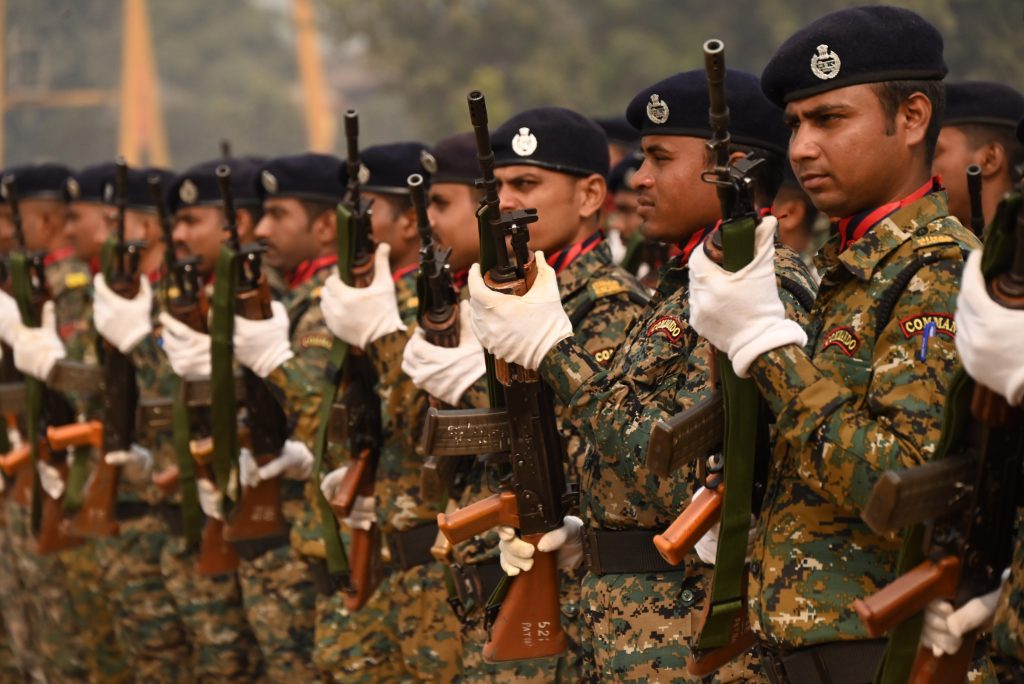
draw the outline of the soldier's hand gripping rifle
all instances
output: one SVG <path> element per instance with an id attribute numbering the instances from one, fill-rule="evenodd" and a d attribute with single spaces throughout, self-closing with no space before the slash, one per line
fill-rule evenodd
<path id="1" fill-rule="evenodd" d="M 427 213 L 427 200 L 423 177 L 419 174 L 411 174 L 408 179 L 408 185 L 417 219 L 417 226 L 420 238 L 419 261 L 419 272 L 416 283 L 418 302 L 417 320 L 426 340 L 437 347 L 456 348 L 459 342 L 459 314 L 458 295 L 454 286 L 448 262 L 451 250 L 441 250 L 435 242 Z M 446 491 L 451 492 L 456 485 L 456 479 L 472 461 L 468 459 L 445 458 L 434 455 L 427 455 L 421 474 L 421 494 L 425 500 L 439 502 Z M 432 396 L 429 404 L 435 408 L 450 408 Z"/>
<path id="2" fill-rule="evenodd" d="M 223 538 L 233 544 L 242 557 L 253 557 L 265 549 L 288 544 L 289 527 L 281 510 L 282 493 L 280 476 L 259 481 L 254 487 L 243 483 L 239 500 L 230 512 L 223 529 Z M 264 248 L 257 244 L 240 246 L 231 183 L 231 172 L 229 166 L 221 165 L 215 170 L 222 198 L 229 248 L 237 254 L 234 288 L 234 305 L 237 315 L 250 320 L 265 320 L 273 317 L 271 305 L 272 299 L 266 276 L 262 270 L 261 255 Z M 253 456 L 257 465 L 262 466 L 278 457 L 288 434 L 286 416 L 264 380 L 247 368 L 242 368 L 245 391 L 245 405 Z M 214 383 L 230 385 L 233 396 L 234 377 L 229 368 L 226 376 L 211 378 Z M 229 442 L 237 444 L 237 429 Z M 235 452 L 232 458 L 237 458 L 237 449 L 231 449 Z M 218 485 L 223 482 L 218 474 Z M 215 446 L 219 436 L 215 433 Z"/>
<path id="3" fill-rule="evenodd" d="M 18 472 L 15 488 L 23 493 L 32 492 L 31 500 L 33 529 L 37 531 L 37 552 L 50 553 L 81 543 L 67 534 L 63 501 L 44 496 L 35 465 L 41 461 L 56 469 L 63 481 L 67 482 L 68 472 L 67 451 L 63 448 L 48 449 L 45 438 L 47 427 L 69 424 L 75 421 L 74 411 L 65 395 L 47 388 L 46 384 L 34 378 L 25 376 L 25 396 L 26 444 L 30 459 Z M 43 305 L 52 298 L 46 279 L 45 266 L 46 252 L 29 252 L 24 236 L 14 177 L 8 174 L 2 180 L 3 192 L 9 206 L 18 250 L 10 256 L 11 284 L 14 296 L 18 304 L 23 324 L 29 327 L 38 327 L 42 321 Z"/>
<path id="4" fill-rule="evenodd" d="M 430 411 L 425 436 L 426 452 L 453 455 L 505 452 L 511 471 L 498 493 L 456 512 L 438 515 L 439 527 L 451 543 L 456 544 L 500 524 L 515 527 L 524 540 L 535 545 L 545 533 L 561 526 L 571 500 L 563 472 L 564 450 L 554 414 L 551 391 L 535 372 L 499 359 L 488 359 L 488 376 L 492 408 L 481 411 Z M 485 660 L 495 662 L 552 656 L 566 652 L 566 640 L 560 623 L 559 584 L 556 554 L 535 551 L 533 569 L 513 577 L 483 651 Z M 537 220 L 536 209 L 500 213 L 484 96 L 476 90 L 467 96 L 471 120 L 476 137 L 484 197 L 477 215 L 481 237 L 481 268 L 488 288 L 518 297 L 527 293 L 536 276 L 536 265 L 528 247 L 528 225 Z"/>
<path id="5" fill-rule="evenodd" d="M 879 478 L 861 516 L 878 534 L 897 532 L 911 527 L 900 562 L 901 577 L 875 594 L 853 604 L 871 636 L 892 632 L 885 666 L 894 670 L 893 681 L 952 683 L 965 681 L 977 635 L 975 631 L 965 636 L 959 653 L 936 658 L 929 649 L 918 649 L 913 661 L 903 656 L 917 644 L 921 623 L 916 617 L 934 599 L 947 599 L 958 608 L 971 599 L 999 588 L 1003 569 L 1010 565 L 1016 508 L 1022 504 L 1022 456 L 1024 452 L 1024 414 L 1019 407 L 1010 407 L 1002 396 L 973 381 L 961 369 L 953 379 L 946 399 L 942 437 L 934 461 L 913 468 L 887 472 Z M 1024 193 L 1017 192 L 1003 200 L 987 237 L 982 266 L 991 298 L 1008 309 L 1024 310 Z"/>
<path id="6" fill-rule="evenodd" d="M 183 527 L 187 543 L 191 546 L 198 543 L 197 572 L 202 575 L 216 575 L 234 572 L 240 560 L 233 547 L 223 538 L 224 520 L 212 517 L 207 518 L 202 528 L 201 538 L 196 539 L 200 515 L 196 485 L 197 477 L 215 481 L 211 463 L 212 447 L 197 451 L 191 445 L 211 436 L 209 406 L 189 406 L 187 400 L 187 379 L 180 378 L 174 391 L 172 414 L 173 442 L 177 458 L 176 472 L 165 477 L 163 487 L 181 485 Z M 209 303 L 198 272 L 199 259 L 195 257 L 176 258 L 172 233 L 172 222 L 167 209 L 159 175 L 152 175 L 147 180 L 155 203 L 165 244 L 165 266 L 168 284 L 165 294 L 165 307 L 174 318 L 198 332 L 208 334 Z"/>
<path id="7" fill-rule="evenodd" d="M 668 562 L 678 563 L 717 521 L 720 525 L 715 571 L 699 633 L 692 644 L 687 670 L 694 675 L 707 675 L 753 646 L 754 637 L 748 623 L 746 604 L 746 552 L 755 496 L 755 472 L 767 458 L 766 423 L 762 419 L 759 395 L 752 381 L 738 378 L 726 354 L 716 352 L 722 397 L 713 396 L 681 416 L 686 422 L 676 427 L 682 431 L 711 427 L 721 438 L 722 456 L 711 459 L 704 489 L 663 534 L 655 537 L 655 547 Z M 704 248 L 709 257 L 733 273 L 753 261 L 758 218 L 754 201 L 754 173 L 764 161 L 750 155 L 730 162 L 729 112 L 725 87 L 724 42 L 714 39 L 704 42 L 705 71 L 708 83 L 710 126 L 713 134 L 707 145 L 716 159 L 713 170 L 702 173 L 702 180 L 716 185 L 723 221 L 718 230 L 704 240 Z M 684 443 L 691 457 L 702 455 L 700 449 L 714 448 L 715 440 L 697 440 L 700 450 Z M 666 425 L 658 425 L 652 435 L 652 444 L 664 435 Z M 671 447 L 651 445 L 651 457 L 669 451 Z M 681 460 L 672 453 L 666 460 Z"/>
<path id="8" fill-rule="evenodd" d="M 107 463 L 105 455 L 120 451 L 129 451 L 135 438 L 135 421 L 138 393 L 134 367 L 128 357 L 108 342 L 101 343 L 103 382 L 102 405 L 103 416 L 101 446 L 96 464 L 83 492 L 81 508 L 71 522 L 70 529 L 76 535 L 86 537 L 108 537 L 119 533 L 116 511 L 117 493 L 121 470 L 120 466 Z M 145 243 L 125 240 L 126 189 L 128 168 L 124 159 L 118 158 L 115 179 L 115 198 L 117 210 L 117 224 L 114 244 L 105 248 L 104 278 L 112 291 L 119 296 L 128 299 L 134 298 L 140 290 L 139 259 Z M 51 440 L 65 438 L 51 431 Z"/>
<path id="9" fill-rule="evenodd" d="M 375 389 L 376 373 L 361 349 L 348 349 L 343 365 L 340 395 L 332 408 L 332 441 L 349 443 L 350 460 L 345 476 L 338 484 L 329 504 L 338 520 L 350 516 L 357 497 L 374 497 L 376 476 L 382 439 L 381 404 Z M 375 243 L 372 238 L 370 225 L 372 200 L 364 199 L 361 194 L 358 116 L 355 110 L 347 110 L 344 117 L 347 148 L 347 187 L 345 200 L 339 212 L 340 251 L 338 268 L 341 281 L 352 287 L 368 287 L 373 280 Z M 374 522 L 369 530 L 351 529 L 348 558 L 349 574 L 343 602 L 349 610 L 357 610 L 365 604 L 382 578 L 380 555 L 380 530 Z"/>

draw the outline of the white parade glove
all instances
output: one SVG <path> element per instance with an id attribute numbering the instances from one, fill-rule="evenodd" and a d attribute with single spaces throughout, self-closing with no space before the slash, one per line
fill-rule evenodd
<path id="1" fill-rule="evenodd" d="M 243 486 L 252 487 L 256 487 L 261 481 L 259 471 L 259 467 L 252 453 L 248 448 L 242 447 L 239 454 L 239 480 Z"/>
<path id="2" fill-rule="evenodd" d="M 482 346 L 499 359 L 521 365 L 528 369 L 536 370 L 544 357 L 557 343 L 573 334 L 572 325 L 562 305 L 555 271 L 547 263 L 542 252 L 536 252 L 535 257 L 537 268 L 537 277 L 531 289 L 521 297 L 502 294 L 489 289 L 484 283 L 478 263 L 471 267 L 468 280 L 472 327 Z"/>
<path id="3" fill-rule="evenodd" d="M 375 497 L 356 496 L 355 500 L 348 516 L 341 521 L 351 529 L 356 529 L 368 531 L 376 521 L 375 508 Z"/>
<path id="4" fill-rule="evenodd" d="M 416 329 L 404 348 L 401 369 L 412 380 L 416 387 L 452 406 L 456 405 L 466 390 L 476 382 L 486 371 L 484 351 L 471 329 L 469 303 L 464 301 L 460 303 L 459 320 L 459 345 L 453 348 L 439 347 L 428 342 L 422 328 Z"/>
<path id="5" fill-rule="evenodd" d="M 54 304 L 51 300 L 43 305 L 40 328 L 31 328 L 19 323 L 15 332 L 13 348 L 15 365 L 21 372 L 45 382 L 57 361 L 66 357 L 66 350 L 57 332 Z"/>
<path id="6" fill-rule="evenodd" d="M 716 522 L 694 545 L 694 549 L 701 561 L 706 564 L 715 565 L 720 531 L 720 522 Z M 751 516 L 751 524 L 748 534 L 748 543 L 746 549 L 746 558 L 749 559 L 752 553 L 757 534 L 755 517 Z M 704 489 L 703 485 L 695 491 L 691 499 L 695 498 Z"/>
<path id="7" fill-rule="evenodd" d="M 209 377 L 211 373 L 211 339 L 209 335 L 195 330 L 166 313 L 159 314 L 159 320 L 162 326 L 162 347 L 175 374 L 180 377 L 194 376 Z"/>
<path id="8" fill-rule="evenodd" d="M 701 246 L 694 250 L 689 260 L 690 284 L 690 324 L 697 333 L 728 355 L 737 374 L 747 378 L 749 367 L 758 356 L 773 349 L 790 344 L 806 345 L 806 334 L 797 322 L 786 319 L 785 309 L 778 294 L 774 265 L 774 236 L 778 221 L 774 216 L 768 216 L 762 219 L 756 230 L 755 256 L 752 262 L 736 273 L 730 273 L 709 259 Z"/>
<path id="9" fill-rule="evenodd" d="M 537 550 L 541 552 L 557 552 L 557 566 L 563 570 L 572 570 L 579 566 L 583 559 L 584 554 L 583 545 L 583 521 L 575 516 L 568 515 L 564 517 L 562 526 L 548 532 L 541 537 L 537 544 Z"/>
<path id="10" fill-rule="evenodd" d="M 268 463 L 258 468 L 258 477 L 261 482 L 280 476 L 290 480 L 304 481 L 310 477 L 314 463 L 314 456 L 304 443 L 294 440 L 286 440 L 282 448 L 280 455 Z"/>
<path id="11" fill-rule="evenodd" d="M 148 449 L 133 443 L 129 450 L 113 451 L 105 454 L 104 461 L 109 465 L 119 466 L 123 468 L 122 473 L 127 480 L 138 482 L 148 479 L 153 463 L 152 455 Z"/>
<path id="12" fill-rule="evenodd" d="M 390 333 L 406 329 L 400 317 L 396 293 L 389 264 L 390 245 L 382 242 L 376 249 L 374 257 L 374 275 L 371 284 L 364 288 L 351 287 L 343 283 L 335 272 L 328 277 L 321 291 L 320 306 L 327 326 L 335 336 L 354 347 L 361 348 Z"/>
<path id="13" fill-rule="evenodd" d="M 10 346 L 13 346 L 15 332 L 21 321 L 20 313 L 15 299 L 5 291 L 0 290 L 0 340 Z"/>
<path id="14" fill-rule="evenodd" d="M 153 302 L 152 288 L 147 277 L 140 278 L 140 290 L 133 299 L 127 299 L 116 294 L 108 287 L 102 274 L 97 274 L 94 278 L 93 318 L 97 332 L 107 341 L 124 354 L 128 354 L 138 344 L 152 331 L 151 314 Z"/>
<path id="15" fill-rule="evenodd" d="M 199 504 L 203 512 L 207 517 L 219 520 L 223 520 L 222 506 L 222 494 L 213 482 L 208 479 L 202 478 L 197 480 Z"/>
<path id="16" fill-rule="evenodd" d="M 517 536 L 514 528 L 507 526 L 498 526 L 496 530 L 499 537 L 499 562 L 502 569 L 508 576 L 515 576 L 523 572 L 527 572 L 533 567 L 535 547 Z"/>
<path id="17" fill-rule="evenodd" d="M 320 483 L 320 488 L 322 493 L 327 500 L 331 501 L 335 495 L 337 486 L 344 478 L 347 472 L 347 466 L 343 466 L 331 471 L 324 476 Z"/>
<path id="18" fill-rule="evenodd" d="M 949 601 L 938 599 L 929 603 L 924 612 L 924 619 L 920 639 L 920 644 L 922 648 L 930 649 L 935 657 L 940 657 L 945 654 L 952 655 L 958 651 L 962 643 L 962 639 L 950 631 L 947 620 L 954 610 Z"/>
<path id="19" fill-rule="evenodd" d="M 1006 398 L 1011 405 L 1019 405 L 1024 397 L 1024 362 L 1021 357 L 1019 340 L 1024 328 L 1024 311 L 1008 309 L 998 304 L 989 296 L 981 270 L 982 251 L 970 253 L 964 269 L 957 303 L 955 343 L 965 369 L 972 378 Z"/>
<path id="20" fill-rule="evenodd" d="M 949 631 L 954 635 L 961 638 L 972 630 L 989 626 L 995 614 L 1004 587 L 1010 577 L 1010 568 L 1006 568 L 1002 574 L 1000 586 L 987 594 L 970 599 L 962 606 L 954 611 L 947 619 Z"/>
<path id="21" fill-rule="evenodd" d="M 55 500 L 60 499 L 65 490 L 65 484 L 58 470 L 54 467 L 40 460 L 37 464 L 37 470 L 40 477 L 42 489 L 49 497 Z"/>
<path id="22" fill-rule="evenodd" d="M 250 369 L 261 378 L 266 378 L 271 372 L 294 356 L 288 337 L 289 321 L 285 307 L 281 302 L 275 301 L 270 304 L 273 314 L 270 319 L 258 320 L 250 320 L 236 315 L 234 321 L 234 332 L 233 341 L 235 358 L 242 365 Z"/>

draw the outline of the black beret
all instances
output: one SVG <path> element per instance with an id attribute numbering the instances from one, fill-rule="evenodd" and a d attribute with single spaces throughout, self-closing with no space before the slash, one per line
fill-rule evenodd
<path id="1" fill-rule="evenodd" d="M 672 135 L 703 138 L 710 138 L 712 134 L 708 115 L 709 99 L 706 75 L 703 70 L 693 70 L 676 74 L 642 90 L 629 104 L 626 111 L 627 120 L 644 135 Z M 783 121 L 783 112 L 764 97 L 760 89 L 757 77 L 747 72 L 729 69 L 725 78 L 725 87 L 730 117 L 728 129 L 733 143 L 770 150 L 785 155 L 788 146 L 789 132 Z"/>
<path id="2" fill-rule="evenodd" d="M 558 107 L 542 107 L 521 112 L 510 119 L 490 134 L 497 167 L 517 165 L 533 165 L 572 175 L 583 176 L 594 174 L 606 176 L 609 170 L 609 153 L 606 133 L 592 120 L 571 110 Z"/>
<path id="3" fill-rule="evenodd" d="M 106 201 L 104 195 L 106 184 L 115 177 L 117 167 L 114 162 L 107 162 L 85 167 L 69 176 L 66 182 L 65 195 L 68 202 L 85 202 L 102 203 Z"/>
<path id="4" fill-rule="evenodd" d="M 275 197 L 282 197 L 331 203 L 340 202 L 345 194 L 345 180 L 343 164 L 336 156 L 317 153 L 303 153 L 303 154 L 278 157 L 264 162 L 258 170 L 255 185 L 260 201 Z"/>
<path id="5" fill-rule="evenodd" d="M 13 176 L 15 192 L 19 200 L 32 198 L 66 200 L 67 180 L 71 177 L 72 173 L 68 167 L 59 164 L 49 163 L 44 163 L 9 167 L 2 172 L 4 176 Z"/>
<path id="6" fill-rule="evenodd" d="M 216 175 L 216 169 L 222 165 L 227 165 L 231 171 L 232 198 L 237 208 L 257 207 L 261 203 L 256 191 L 256 183 L 260 162 L 249 158 L 219 158 L 195 165 L 172 180 L 167 190 L 167 200 L 168 210 L 172 213 L 189 206 L 222 206 L 222 199 Z"/>
<path id="7" fill-rule="evenodd" d="M 126 176 L 125 193 L 126 209 L 147 212 L 156 212 L 156 203 L 148 184 L 148 180 L 151 175 L 159 175 L 161 182 L 161 188 L 166 188 L 171 184 L 175 177 L 174 173 L 168 170 L 157 168 L 140 169 L 128 167 Z M 112 205 L 116 205 L 116 166 L 115 175 L 110 177 L 104 182 L 103 193 L 103 201 Z"/>
<path id="8" fill-rule="evenodd" d="M 1000 83 L 977 81 L 946 84 L 946 101 L 942 125 L 977 124 L 1015 127 L 1024 114 L 1024 96 L 1014 88 Z"/>
<path id="9" fill-rule="evenodd" d="M 780 107 L 791 101 L 852 85 L 901 80 L 942 80 L 948 71 L 943 58 L 943 38 L 937 29 L 913 11 L 889 6 L 865 6 L 836 11 L 820 18 L 796 32 L 778 49 L 762 73 L 761 82 L 764 93 Z"/>
<path id="10" fill-rule="evenodd" d="M 431 183 L 455 183 L 475 186 L 476 181 L 481 175 L 474 133 L 470 132 L 464 132 L 444 139 L 435 144 L 431 151 L 436 164 L 436 171 L 431 176 Z"/>
<path id="11" fill-rule="evenodd" d="M 399 142 L 373 146 L 361 151 L 360 158 L 362 165 L 360 172 L 361 187 L 366 191 L 387 194 L 408 194 L 407 180 L 409 175 L 417 173 L 423 175 L 428 182 L 432 174 L 437 168 L 436 160 L 427 146 L 419 142 Z"/>
<path id="12" fill-rule="evenodd" d="M 625 117 L 621 116 L 612 116 L 606 117 L 594 118 L 594 120 L 605 132 L 609 142 L 624 144 L 630 146 L 634 145 L 639 142 L 641 136 L 638 130 L 631 125 Z"/>
<path id="13" fill-rule="evenodd" d="M 632 190 L 631 181 L 633 175 L 640 167 L 644 160 L 642 153 L 635 152 L 627 155 L 611 169 L 608 178 L 608 184 L 609 192 L 613 193 L 623 190 Z"/>

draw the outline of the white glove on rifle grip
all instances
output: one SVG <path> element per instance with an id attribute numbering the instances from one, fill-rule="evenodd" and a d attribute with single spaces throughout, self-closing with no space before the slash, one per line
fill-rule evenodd
<path id="1" fill-rule="evenodd" d="M 153 460 L 150 451 L 140 445 L 132 443 L 129 450 L 108 452 L 104 457 L 104 461 L 109 465 L 119 466 L 123 468 L 122 473 L 126 479 L 136 483 L 147 479 L 152 468 Z"/>
<path id="2" fill-rule="evenodd" d="M 180 377 L 198 376 L 208 378 L 211 374 L 211 336 L 197 331 L 165 312 L 159 315 L 159 320 L 162 326 L 162 347 L 175 374 Z"/>
<path id="3" fill-rule="evenodd" d="M 315 460 L 313 455 L 303 442 L 295 440 L 286 440 L 282 447 L 280 455 L 258 469 L 259 480 L 264 481 L 280 476 L 291 480 L 304 481 L 310 476 Z"/>
<path id="4" fill-rule="evenodd" d="M 472 331 L 469 304 L 464 300 L 459 306 L 459 345 L 453 348 L 439 347 L 428 342 L 422 328 L 417 327 L 404 348 L 401 369 L 413 382 L 416 387 L 452 406 L 457 405 L 462 396 L 486 371 L 486 363 L 483 349 Z"/>
<path id="5" fill-rule="evenodd" d="M 108 287 L 101 273 L 94 276 L 93 320 L 98 333 L 107 341 L 124 354 L 127 354 L 152 331 L 151 314 L 153 303 L 152 289 L 148 278 L 141 277 L 139 291 L 134 298 L 128 299 L 116 294 Z"/>
<path id="6" fill-rule="evenodd" d="M 774 236 L 778 221 L 772 216 L 766 216 L 757 226 L 754 260 L 736 273 L 730 273 L 709 259 L 700 245 L 691 255 L 688 268 L 690 275 L 690 324 L 697 333 L 728 355 L 738 376 L 747 378 L 750 365 L 763 353 L 792 343 L 803 347 L 807 341 L 806 332 L 795 322 L 786 318 L 785 309 L 778 294 L 774 265 Z"/>
<path id="7" fill-rule="evenodd" d="M 60 499 L 65 490 L 65 484 L 58 469 L 40 460 L 37 464 L 37 471 L 40 477 L 41 485 L 44 492 L 51 498 L 55 500 Z"/>
<path id="8" fill-rule="evenodd" d="M 958 609 L 954 609 L 950 602 L 942 599 L 933 600 L 925 609 L 920 641 L 921 647 L 930 649 L 936 658 L 957 653 L 961 647 L 964 635 L 989 623 L 995 614 L 1003 587 L 1009 577 L 1009 568 L 1002 574 L 1002 582 L 998 588 L 986 594 L 971 599 Z"/>
<path id="9" fill-rule="evenodd" d="M 545 553 L 557 552 L 556 565 L 563 570 L 570 570 L 579 566 L 583 558 L 583 522 L 579 517 L 569 515 L 564 517 L 562 525 L 544 534 L 537 543 L 536 550 Z M 507 575 L 515 576 L 522 572 L 527 572 L 533 568 L 535 547 L 517 536 L 514 528 L 507 526 L 500 526 L 496 528 L 499 538 L 499 563 Z"/>
<path id="10" fill-rule="evenodd" d="M 16 300 L 5 291 L 0 290 L 0 340 L 10 346 L 14 345 L 15 333 L 21 321 L 20 314 Z"/>
<path id="11" fill-rule="evenodd" d="M 320 307 L 326 324 L 334 335 L 348 344 L 361 349 L 387 334 L 407 328 L 401 320 L 395 288 L 389 264 L 390 245 L 382 242 L 376 249 L 374 256 L 374 276 L 369 286 L 364 288 L 351 287 L 343 283 L 336 273 L 328 277 L 321 291 Z"/>
<path id="12" fill-rule="evenodd" d="M 563 308 L 555 271 L 547 263 L 542 252 L 535 252 L 537 276 L 530 290 L 524 296 L 512 296 L 493 291 L 486 286 L 480 272 L 479 264 L 474 264 L 470 269 L 468 281 L 472 328 L 481 345 L 499 359 L 520 365 L 528 369 L 536 370 L 545 356 L 557 343 L 573 335 L 572 324 Z"/>
<path id="13" fill-rule="evenodd" d="M 234 329 L 233 342 L 235 359 L 242 365 L 248 368 L 261 378 L 265 378 L 274 370 L 294 356 L 288 337 L 289 321 L 286 309 L 281 302 L 273 301 L 271 305 L 272 315 L 270 319 L 252 320 L 236 315 L 234 319 Z"/>
<path id="14" fill-rule="evenodd" d="M 66 357 L 66 350 L 57 332 L 54 301 L 47 301 L 42 308 L 40 328 L 27 327 L 19 322 L 14 339 L 14 362 L 18 370 L 44 382 L 49 375 L 57 361 Z"/>
<path id="15" fill-rule="evenodd" d="M 223 521 L 222 504 L 222 494 L 213 482 L 205 478 L 201 478 L 197 480 L 199 504 L 203 512 L 207 517 Z"/>

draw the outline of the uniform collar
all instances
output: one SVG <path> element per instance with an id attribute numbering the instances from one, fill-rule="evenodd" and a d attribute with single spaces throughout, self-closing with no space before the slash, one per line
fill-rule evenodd
<path id="1" fill-rule="evenodd" d="M 47 253 L 44 259 L 44 266 L 50 266 L 65 260 L 73 256 L 73 248 L 69 246 L 65 246 L 51 251 Z"/>
<path id="2" fill-rule="evenodd" d="M 415 272 L 419 267 L 418 263 L 413 263 L 392 272 L 392 278 L 394 283 L 398 283 L 401 279 L 411 273 Z"/>
<path id="3" fill-rule="evenodd" d="M 910 195 L 909 201 L 902 203 L 863 232 L 860 238 L 849 244 L 845 250 L 841 249 L 844 237 L 837 232 L 822 249 L 822 258 L 825 265 L 839 262 L 853 275 L 863 281 L 869 280 L 880 263 L 892 252 L 909 239 L 918 230 L 925 229 L 931 223 L 949 215 L 946 193 L 934 178 L 924 187 L 925 191 L 921 196 Z"/>
<path id="4" fill-rule="evenodd" d="M 575 257 L 558 275 L 557 279 L 560 291 L 563 297 L 568 295 L 585 286 L 588 282 L 600 268 L 612 263 L 611 251 L 606 241 L 602 239 L 593 244 L 593 246 Z"/>
<path id="5" fill-rule="evenodd" d="M 875 226 L 887 217 L 922 198 L 929 193 L 943 190 L 939 177 L 933 177 L 906 197 L 854 215 L 840 219 L 836 224 L 836 229 L 839 239 L 839 251 L 844 251 L 861 239 Z"/>
<path id="6" fill-rule="evenodd" d="M 560 251 L 547 257 L 548 264 L 559 274 L 567 268 L 578 258 L 596 248 L 604 239 L 604 235 L 603 231 L 598 230 L 583 240 L 567 247 Z"/>
<path id="7" fill-rule="evenodd" d="M 297 266 L 288 277 L 288 281 L 289 289 L 294 289 L 302 285 L 311 279 L 315 274 L 324 269 L 333 266 L 337 263 L 337 254 L 333 255 L 328 255 L 304 261 Z"/>

